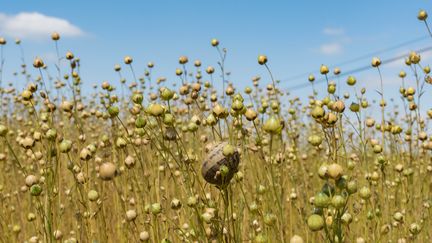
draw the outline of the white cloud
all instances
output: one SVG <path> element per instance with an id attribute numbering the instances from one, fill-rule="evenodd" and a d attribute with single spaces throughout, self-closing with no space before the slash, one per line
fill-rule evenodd
<path id="1" fill-rule="evenodd" d="M 337 35 L 343 35 L 344 33 L 344 29 L 340 28 L 337 28 L 327 27 L 323 29 L 323 33 L 326 35 L 334 36 Z"/>
<path id="2" fill-rule="evenodd" d="M 323 44 L 321 45 L 319 50 L 322 54 L 327 55 L 334 55 L 342 53 L 343 49 L 343 48 L 342 44 L 335 42 L 331 43 L 329 43 Z"/>
<path id="3" fill-rule="evenodd" d="M 345 33 L 345 30 L 342 28 L 329 27 L 325 27 L 322 31 L 323 35 L 329 36 L 331 40 L 326 43 L 323 43 L 318 49 L 319 53 L 323 54 L 324 55 L 334 55 L 341 54 L 344 50 L 344 46 L 352 41 L 351 40 Z"/>
<path id="4" fill-rule="evenodd" d="M 45 62 L 57 62 L 58 60 L 57 54 L 53 52 L 49 52 L 41 54 L 42 61 L 43 59 L 44 61 Z"/>
<path id="5" fill-rule="evenodd" d="M 14 38 L 23 38 L 36 39 L 49 38 L 50 34 L 55 31 L 59 33 L 62 36 L 69 36 L 73 37 L 80 36 L 84 35 L 84 32 L 78 27 L 72 24 L 68 21 L 64 19 L 56 17 L 49 16 L 36 12 L 22 12 L 15 15 L 8 15 L 0 12 L 0 33 L 1 33 Z"/>

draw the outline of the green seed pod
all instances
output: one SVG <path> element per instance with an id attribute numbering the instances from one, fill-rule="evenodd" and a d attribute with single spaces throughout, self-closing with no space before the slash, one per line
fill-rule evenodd
<path id="1" fill-rule="evenodd" d="M 340 195 L 337 195 L 333 196 L 333 197 L 331 201 L 332 206 L 336 208 L 336 209 L 340 209 L 344 207 L 346 203 L 346 201 L 344 197 Z"/>
<path id="2" fill-rule="evenodd" d="M 107 181 L 112 180 L 117 173 L 117 166 L 113 163 L 109 162 L 106 162 L 99 166 L 99 177 L 103 180 Z"/>
<path id="3" fill-rule="evenodd" d="M 246 118 L 248 121 L 252 121 L 256 119 L 257 115 L 257 113 L 252 109 L 248 109 L 244 112 L 246 113 L 244 114 Z"/>
<path id="4" fill-rule="evenodd" d="M 343 168 L 339 164 L 333 163 L 328 166 L 328 174 L 332 179 L 337 180 L 343 175 Z"/>
<path id="5" fill-rule="evenodd" d="M 350 76 L 346 79 L 348 80 L 346 81 L 348 85 L 352 86 L 356 84 L 356 78 L 352 76 Z"/>
<path id="6" fill-rule="evenodd" d="M 204 212 L 206 213 L 201 214 L 201 218 L 205 223 L 210 224 L 213 218 L 213 214 L 212 216 L 209 212 Z"/>
<path id="7" fill-rule="evenodd" d="M 30 187 L 30 192 L 32 196 L 39 196 L 42 192 L 42 188 L 39 184 L 35 184 Z"/>
<path id="8" fill-rule="evenodd" d="M 329 84 L 327 89 L 328 93 L 333 94 L 334 94 L 336 90 L 336 86 L 332 84 Z"/>
<path id="9" fill-rule="evenodd" d="M 148 113 L 153 116 L 160 116 L 164 113 L 164 109 L 163 106 L 162 106 L 158 104 L 150 104 L 147 108 L 147 113 Z"/>
<path id="10" fill-rule="evenodd" d="M 315 135 L 311 135 L 308 139 L 308 141 L 311 145 L 315 146 L 319 146 L 322 142 L 323 138 L 321 136 Z"/>
<path id="11" fill-rule="evenodd" d="M 318 119 L 324 117 L 325 113 L 325 111 L 322 107 L 318 106 L 315 106 L 313 110 L 312 109 L 311 114 L 313 118 Z"/>
<path id="12" fill-rule="evenodd" d="M 199 127 L 196 123 L 192 122 L 189 122 L 187 128 L 188 131 L 191 132 L 195 132 L 197 131 Z"/>
<path id="13" fill-rule="evenodd" d="M 161 91 L 161 95 L 160 95 L 163 100 L 167 101 L 171 100 L 174 96 L 174 92 L 167 88 L 165 88 Z"/>
<path id="14" fill-rule="evenodd" d="M 46 138 L 51 141 L 55 140 L 57 136 L 57 132 L 56 129 L 49 129 L 45 134 Z"/>
<path id="15" fill-rule="evenodd" d="M 217 121 L 214 115 L 212 114 L 210 114 L 206 119 L 208 125 L 212 126 L 216 125 Z"/>
<path id="16" fill-rule="evenodd" d="M 161 213 L 162 210 L 161 205 L 160 203 L 154 203 L 151 205 L 151 209 L 150 209 L 152 214 L 156 215 L 160 213 Z"/>
<path id="17" fill-rule="evenodd" d="M 144 128 L 137 128 L 134 130 L 134 134 L 135 132 L 138 136 L 143 137 L 146 133 Z"/>
<path id="18" fill-rule="evenodd" d="M 91 201 L 96 201 L 99 197 L 99 195 L 97 191 L 95 190 L 90 190 L 88 193 L 88 199 Z"/>
<path id="19" fill-rule="evenodd" d="M 271 104 L 271 106 L 272 110 L 276 112 L 277 111 L 278 111 L 280 107 L 279 108 L 279 103 L 275 101 L 274 100 Z"/>
<path id="20" fill-rule="evenodd" d="M 24 90 L 21 95 L 23 99 L 23 100 L 28 101 L 32 99 L 33 98 L 33 94 L 32 92 L 28 90 Z"/>
<path id="21" fill-rule="evenodd" d="M 384 156 L 381 155 L 377 157 L 377 160 L 378 164 L 383 165 L 385 165 L 387 162 Z"/>
<path id="22" fill-rule="evenodd" d="M 253 201 L 249 206 L 250 211 L 253 213 L 259 212 L 258 211 L 259 207 L 257 203 L 255 202 L 257 201 Z"/>
<path id="23" fill-rule="evenodd" d="M 119 108 L 115 106 L 110 106 L 108 109 L 108 113 L 112 118 L 117 116 L 119 113 Z"/>
<path id="24" fill-rule="evenodd" d="M 412 223 L 409 228 L 409 231 L 414 235 L 415 235 L 419 234 L 421 230 L 421 226 L 420 225 L 416 223 Z"/>
<path id="25" fill-rule="evenodd" d="M 168 126 L 172 126 L 174 124 L 175 120 L 174 116 L 170 113 L 165 113 L 163 116 L 163 120 L 164 124 Z"/>
<path id="26" fill-rule="evenodd" d="M 322 103 L 322 104 L 327 106 L 330 102 L 331 103 L 332 100 L 331 99 L 329 96 L 327 96 L 323 98 Z"/>
<path id="27" fill-rule="evenodd" d="M 341 218 L 343 224 L 344 223 L 346 225 L 350 224 L 351 223 L 353 219 L 351 214 L 347 212 L 343 214 Z"/>
<path id="28" fill-rule="evenodd" d="M 12 227 L 12 231 L 17 234 L 20 232 L 21 232 L 21 228 L 20 225 L 15 225 Z"/>
<path id="29" fill-rule="evenodd" d="M 229 168 L 227 166 L 223 165 L 221 165 L 219 171 L 222 178 L 226 178 L 226 177 L 229 173 Z"/>
<path id="30" fill-rule="evenodd" d="M 269 226 L 273 226 L 275 223 L 277 218 L 276 215 L 275 215 L 271 213 L 268 213 L 264 215 L 264 220 L 263 220 L 265 224 Z"/>
<path id="31" fill-rule="evenodd" d="M 4 137 L 6 136 L 8 132 L 8 128 L 6 126 L 2 125 L 0 125 L 0 137 Z"/>
<path id="32" fill-rule="evenodd" d="M 356 103 L 353 102 L 352 104 L 351 102 L 350 109 L 352 112 L 359 112 L 360 110 L 360 105 Z"/>
<path id="33" fill-rule="evenodd" d="M 139 93 L 135 93 L 134 95 L 133 93 L 132 99 L 133 103 L 137 104 L 141 104 L 143 100 L 143 95 Z"/>
<path id="34" fill-rule="evenodd" d="M 194 207 L 197 203 L 197 198 L 194 196 L 192 196 L 188 198 L 187 201 L 187 205 L 190 207 Z"/>
<path id="35" fill-rule="evenodd" d="M 336 184 L 337 188 L 341 189 L 342 190 L 346 188 L 347 186 L 347 180 L 343 177 L 345 176 L 341 177 L 336 181 Z"/>
<path id="36" fill-rule="evenodd" d="M 370 220 L 372 220 L 374 218 L 374 214 L 371 210 L 369 211 L 368 211 L 367 215 L 367 219 Z"/>
<path id="37" fill-rule="evenodd" d="M 27 218 L 28 221 L 31 222 L 35 220 L 36 219 L 36 215 L 33 213 L 28 213 Z"/>
<path id="38" fill-rule="evenodd" d="M 322 188 L 321 191 L 322 192 L 329 196 L 334 195 L 335 189 L 331 184 L 327 183 L 325 183 Z"/>
<path id="39" fill-rule="evenodd" d="M 426 21 L 426 20 L 428 16 L 427 12 L 424 10 L 420 10 L 417 17 L 420 21 Z"/>
<path id="40" fill-rule="evenodd" d="M 256 235 L 254 239 L 254 242 L 257 243 L 263 243 L 268 242 L 268 240 L 266 236 L 262 233 L 260 233 Z"/>
<path id="41" fill-rule="evenodd" d="M 383 151 L 382 146 L 381 146 L 377 144 L 373 146 L 373 149 L 374 153 L 381 153 Z"/>
<path id="42" fill-rule="evenodd" d="M 171 207 L 172 209 L 177 210 L 181 208 L 182 206 L 182 204 L 180 200 L 175 198 L 171 201 Z"/>
<path id="43" fill-rule="evenodd" d="M 350 160 L 349 159 L 347 167 L 349 170 L 353 170 L 355 168 L 356 164 L 354 161 Z"/>
<path id="44" fill-rule="evenodd" d="M 317 231 L 321 230 L 324 226 L 324 220 L 320 215 L 314 214 L 310 216 L 309 217 L 307 221 L 308 227 L 313 231 Z"/>
<path id="45" fill-rule="evenodd" d="M 263 128 L 264 131 L 271 134 L 278 134 L 278 132 L 282 129 L 280 120 L 274 116 L 272 116 L 264 123 Z"/>
<path id="46" fill-rule="evenodd" d="M 127 146 L 127 142 L 124 138 L 120 137 L 118 137 L 116 141 L 116 146 L 120 148 L 123 148 Z"/>
<path id="47" fill-rule="evenodd" d="M 404 217 L 402 213 L 398 212 L 397 212 L 393 215 L 393 219 L 397 221 L 398 222 L 403 222 Z"/>
<path id="48" fill-rule="evenodd" d="M 169 141 L 173 141 L 177 139 L 177 132 L 174 127 L 167 127 L 167 129 L 165 131 L 164 135 L 164 139 L 165 139 Z"/>
<path id="49" fill-rule="evenodd" d="M 146 126 L 147 122 L 147 121 L 144 117 L 140 116 L 136 118 L 135 123 L 135 127 L 138 128 L 144 128 Z"/>
<path id="50" fill-rule="evenodd" d="M 381 217 L 382 215 L 382 214 L 381 210 L 378 208 L 375 209 L 375 214 L 377 217 Z"/>
<path id="51" fill-rule="evenodd" d="M 320 69 L 320 73 L 323 75 L 325 75 L 329 72 L 329 68 L 325 65 L 321 65 Z"/>
<path id="52" fill-rule="evenodd" d="M 97 149 L 96 145 L 94 144 L 89 144 L 87 147 L 87 148 L 92 154 L 96 154 L 95 153 Z"/>
<path id="53" fill-rule="evenodd" d="M 71 150 L 72 146 L 72 141 L 68 140 L 66 140 L 66 139 L 62 141 L 59 146 L 60 152 L 64 153 L 68 153 Z"/>
<path id="54" fill-rule="evenodd" d="M 334 102 L 332 106 L 333 110 L 339 113 L 343 113 L 345 109 L 345 105 L 343 101 L 341 100 L 337 100 L 339 101 Z"/>
<path id="55" fill-rule="evenodd" d="M 238 99 L 237 99 L 232 103 L 231 107 L 233 110 L 238 112 L 238 111 L 242 110 L 244 106 L 242 101 Z"/>
<path id="56" fill-rule="evenodd" d="M 322 192 L 320 192 L 316 195 L 315 196 L 314 200 L 314 204 L 316 207 L 323 208 L 327 208 L 330 203 L 330 199 L 328 195 Z"/>
<path id="57" fill-rule="evenodd" d="M 371 193 L 370 189 L 367 187 L 365 186 L 361 188 L 359 192 L 359 194 L 361 198 L 366 200 L 370 198 L 372 194 Z"/>
<path id="58" fill-rule="evenodd" d="M 308 81 L 311 82 L 315 81 L 315 79 L 314 75 L 310 74 L 308 77 Z"/>
<path id="59" fill-rule="evenodd" d="M 234 146 L 230 145 L 231 144 L 226 144 L 223 148 L 223 154 L 226 158 L 227 157 L 231 156 L 236 152 Z"/>
<path id="60" fill-rule="evenodd" d="M 290 115 L 294 115 L 296 113 L 295 109 L 291 108 L 288 110 L 288 112 Z"/>
<path id="61" fill-rule="evenodd" d="M 324 165 L 321 165 L 318 170 L 318 174 L 321 179 L 327 179 L 328 177 L 328 167 L 325 163 Z"/>
<path id="62" fill-rule="evenodd" d="M 347 185 L 347 190 L 349 194 L 353 194 L 357 192 L 358 189 L 356 181 L 349 181 Z"/>

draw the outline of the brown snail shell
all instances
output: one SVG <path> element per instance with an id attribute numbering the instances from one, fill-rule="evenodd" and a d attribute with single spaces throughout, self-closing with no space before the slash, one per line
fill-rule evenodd
<path id="1" fill-rule="evenodd" d="M 224 156 L 223 152 L 223 148 L 229 143 L 227 142 L 222 142 L 215 145 L 208 153 L 202 165 L 202 176 L 208 183 L 213 184 L 219 186 L 226 184 L 228 184 L 234 175 L 238 170 L 238 165 L 240 160 L 240 156 L 237 150 L 232 155 L 228 157 Z M 227 175 L 223 177 L 220 173 L 220 168 L 223 164 L 228 167 L 229 171 Z"/>

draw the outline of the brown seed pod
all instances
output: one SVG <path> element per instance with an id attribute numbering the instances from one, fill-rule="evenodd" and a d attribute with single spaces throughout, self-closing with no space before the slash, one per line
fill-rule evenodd
<path id="1" fill-rule="evenodd" d="M 209 183 L 218 186 L 220 186 L 228 184 L 238 170 L 238 166 L 240 159 L 239 151 L 235 150 L 233 154 L 229 156 L 225 156 L 223 153 L 223 150 L 226 145 L 228 145 L 228 142 L 222 142 L 217 144 L 210 150 L 205 159 L 202 165 L 202 175 L 205 180 Z M 220 169 L 223 165 L 227 166 L 229 171 L 223 178 L 221 174 Z"/>
<path id="2" fill-rule="evenodd" d="M 168 127 L 165 132 L 164 135 L 164 139 L 169 140 L 167 141 L 172 141 L 176 140 L 177 136 L 177 132 L 176 132 L 175 128 L 171 127 Z"/>

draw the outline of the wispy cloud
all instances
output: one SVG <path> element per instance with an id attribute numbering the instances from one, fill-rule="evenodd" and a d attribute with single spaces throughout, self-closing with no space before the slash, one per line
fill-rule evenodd
<path id="1" fill-rule="evenodd" d="M 47 52 L 42 54 L 41 53 L 41 57 L 44 61 L 45 62 L 57 62 L 58 60 L 57 54 L 53 52 Z"/>
<path id="2" fill-rule="evenodd" d="M 322 33 L 326 36 L 328 36 L 330 40 L 325 43 L 321 44 L 321 45 L 318 49 L 319 53 L 323 54 L 324 55 L 336 55 L 340 54 L 344 52 L 344 46 L 351 41 L 349 37 L 345 35 L 345 30 L 342 28 L 329 27 L 325 27 L 324 29 L 323 27 Z"/>
<path id="3" fill-rule="evenodd" d="M 62 36 L 68 36 L 75 37 L 84 35 L 84 31 L 79 28 L 71 23 L 67 20 L 61 18 L 50 16 L 45 15 L 37 12 L 22 12 L 15 15 L 8 15 L 0 12 L 0 33 L 15 38 L 21 38 L 36 39 L 49 38 L 50 34 L 55 31 L 59 33 Z"/>
<path id="4" fill-rule="evenodd" d="M 323 29 L 323 33 L 326 35 L 333 36 L 339 36 L 344 34 L 345 32 L 343 28 L 326 27 Z"/>
<path id="5" fill-rule="evenodd" d="M 334 43 L 329 43 L 323 44 L 321 45 L 319 50 L 320 52 L 321 53 L 325 55 L 334 55 L 339 54 L 343 52 L 343 48 L 342 44 L 337 42 L 332 42 Z"/>

